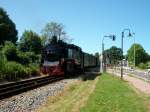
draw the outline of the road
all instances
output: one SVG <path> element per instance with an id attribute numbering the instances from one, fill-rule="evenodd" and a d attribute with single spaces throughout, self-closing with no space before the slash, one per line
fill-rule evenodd
<path id="1" fill-rule="evenodd" d="M 133 75 L 140 78 L 147 80 L 150 80 L 150 74 L 149 74 L 145 71 L 143 71 L 135 69 L 124 69 L 123 72 L 124 75 Z M 115 72 L 120 73 L 120 68 L 117 68 L 113 69 L 107 69 L 112 71 Z"/>

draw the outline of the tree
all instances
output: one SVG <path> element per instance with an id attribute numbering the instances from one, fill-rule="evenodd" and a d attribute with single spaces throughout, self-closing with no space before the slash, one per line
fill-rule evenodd
<path id="1" fill-rule="evenodd" d="M 65 38 L 66 36 L 66 32 L 64 30 L 64 25 L 60 23 L 54 22 L 49 22 L 51 23 L 47 23 L 44 29 L 42 29 L 42 34 L 43 36 L 41 37 L 44 37 L 45 43 L 49 43 L 51 41 L 52 37 L 56 36 L 56 37 L 60 38 L 57 40 L 60 40 L 61 38 L 61 40 Z"/>
<path id="2" fill-rule="evenodd" d="M 134 64 L 134 45 L 135 47 L 135 65 L 139 65 L 140 63 L 144 63 L 148 61 L 149 60 L 149 56 L 148 55 L 144 49 L 140 44 L 133 44 L 128 51 L 128 61 L 132 64 Z"/>
<path id="3" fill-rule="evenodd" d="M 18 31 L 17 33 L 16 27 L 12 20 L 11 20 L 7 14 L 7 13 L 4 9 L 0 8 L 0 44 L 4 44 L 4 41 L 8 40 L 6 41 L 12 41 L 14 44 L 16 42 L 18 38 L 17 37 Z"/>
<path id="4" fill-rule="evenodd" d="M 2 55 L 3 53 L 6 57 L 8 61 L 17 61 L 18 60 L 17 53 L 18 55 L 17 49 L 15 45 L 14 43 L 13 45 L 13 43 L 9 41 L 5 41 L 4 46 L 2 48 Z"/>
<path id="5" fill-rule="evenodd" d="M 31 31 L 25 30 L 27 31 L 24 31 L 23 35 L 21 37 L 19 44 L 19 49 L 24 52 L 35 52 L 33 53 L 37 54 L 41 53 L 42 45 L 41 40 L 42 39 L 38 36 L 39 35 L 34 32 L 30 30 Z"/>
<path id="6" fill-rule="evenodd" d="M 1 50 L 0 53 L 0 59 L 2 60 L 4 59 L 10 61 L 14 61 L 23 65 L 27 65 L 31 63 L 35 63 L 39 61 L 40 58 L 39 55 L 35 55 L 35 53 L 33 52 L 23 52 L 17 49 L 17 48 L 14 43 L 13 43 L 9 41 L 5 41 L 4 45 Z M 2 58 L 2 56 L 5 57 L 7 58 Z"/>
<path id="7" fill-rule="evenodd" d="M 121 60 L 122 56 L 122 52 L 121 48 L 117 48 L 116 46 L 112 46 L 111 48 L 104 51 L 104 55 L 105 53 L 104 57 L 107 59 L 105 60 L 109 59 L 110 64 L 116 64 Z"/>

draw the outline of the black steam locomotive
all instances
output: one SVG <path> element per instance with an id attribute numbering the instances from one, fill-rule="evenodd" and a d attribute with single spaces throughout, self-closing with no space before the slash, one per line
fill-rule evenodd
<path id="1" fill-rule="evenodd" d="M 51 44 L 48 44 L 44 47 L 42 55 L 41 66 L 41 72 L 44 74 L 49 74 L 51 76 L 61 76 L 68 75 L 74 73 L 79 73 L 84 72 L 84 69 L 88 67 L 92 67 L 97 66 L 98 62 L 98 59 L 94 56 L 87 53 L 84 53 L 81 48 L 77 46 L 72 44 L 68 44 L 61 41 L 60 42 Z"/>

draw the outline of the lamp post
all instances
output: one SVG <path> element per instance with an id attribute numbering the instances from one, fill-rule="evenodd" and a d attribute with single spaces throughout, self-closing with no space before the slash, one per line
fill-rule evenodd
<path id="1" fill-rule="evenodd" d="M 134 37 L 134 69 L 136 66 L 136 61 L 135 57 L 136 53 L 135 48 L 135 35 Z M 136 34 L 134 33 L 133 33 L 134 35 Z"/>
<path id="2" fill-rule="evenodd" d="M 128 31 L 129 35 L 128 33 L 128 37 L 131 37 L 132 35 L 130 29 L 124 29 L 122 32 L 121 45 L 122 52 L 121 65 L 121 81 L 123 78 L 123 40 L 125 31 Z M 135 53 L 135 49 L 134 48 L 134 53 Z M 135 56 L 134 57 L 135 59 Z M 134 55 L 135 55 L 135 54 L 134 54 Z"/>
<path id="3" fill-rule="evenodd" d="M 115 41 L 116 37 L 115 35 L 105 35 L 104 37 L 103 35 L 102 44 L 102 49 L 101 62 L 100 70 L 102 73 L 106 71 L 106 58 L 104 52 L 104 38 L 109 38 L 113 40 L 111 41 Z"/>

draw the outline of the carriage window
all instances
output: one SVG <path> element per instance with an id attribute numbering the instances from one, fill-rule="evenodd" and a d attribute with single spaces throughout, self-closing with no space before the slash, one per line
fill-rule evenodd
<path id="1" fill-rule="evenodd" d="M 68 49 L 68 58 L 72 58 L 73 57 L 73 53 L 72 49 Z"/>
<path id="2" fill-rule="evenodd" d="M 78 63 L 81 63 L 81 55 L 80 51 L 77 51 L 76 56 L 77 61 L 78 59 Z"/>

